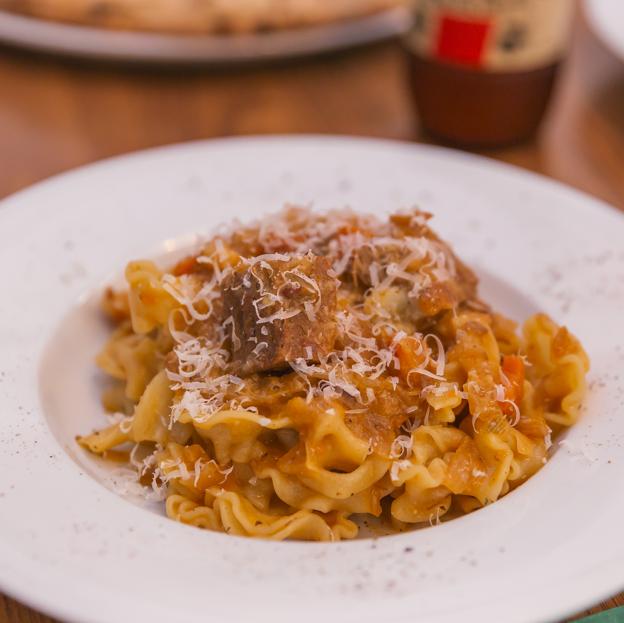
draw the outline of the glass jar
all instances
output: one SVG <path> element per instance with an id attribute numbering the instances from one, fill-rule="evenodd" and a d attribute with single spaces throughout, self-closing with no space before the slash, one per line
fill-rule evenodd
<path id="1" fill-rule="evenodd" d="M 415 103 L 423 125 L 433 135 L 460 145 L 491 146 L 517 142 L 528 138 L 536 131 L 547 107 L 560 63 L 565 53 L 574 9 L 573 0 L 412 0 L 413 26 L 404 39 L 404 46 L 408 53 L 409 74 Z"/>

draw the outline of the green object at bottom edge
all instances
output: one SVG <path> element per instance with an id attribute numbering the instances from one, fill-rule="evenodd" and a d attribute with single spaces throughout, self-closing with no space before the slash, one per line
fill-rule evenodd
<path id="1" fill-rule="evenodd" d="M 582 619 L 575 621 L 575 623 L 624 623 L 624 607 L 618 607 L 602 612 L 598 613 Z"/>

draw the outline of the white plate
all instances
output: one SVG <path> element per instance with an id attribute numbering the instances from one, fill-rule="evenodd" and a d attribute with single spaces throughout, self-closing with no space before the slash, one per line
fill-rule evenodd
<path id="1" fill-rule="evenodd" d="M 226 140 L 183 145 L 113 159 L 45 182 L 0 203 L 0 264 L 3 268 L 0 329 L 0 588 L 40 610 L 75 621 L 255 621 L 335 621 L 519 622 L 551 620 L 579 610 L 624 587 L 624 540 L 622 536 L 624 465 L 624 324 L 624 220 L 618 212 L 587 196 L 527 172 L 453 151 L 398 143 L 341 138 L 297 137 Z M 108 473 L 75 445 L 74 436 L 102 423 L 93 358 L 106 333 L 94 308 L 93 293 L 133 258 L 176 252 L 196 234 L 234 216 L 248 219 L 278 208 L 286 201 L 310 203 L 319 208 L 347 205 L 380 213 L 415 203 L 436 214 L 435 226 L 484 277 L 484 296 L 500 309 L 519 317 L 541 308 L 572 328 L 589 351 L 592 360 L 591 387 L 580 423 L 569 432 L 570 447 L 555 446 L 551 462 L 527 483 L 490 507 L 439 526 L 380 539 L 328 544 L 250 540 L 190 528 L 128 502 L 101 485 Z"/>
<path id="2" fill-rule="evenodd" d="M 371 16 L 332 24 L 281 32 L 235 36 L 184 36 L 108 30 L 41 20 L 0 11 L 0 41 L 11 45 L 64 55 L 113 60 L 168 63 L 221 63 L 258 61 L 306 55 L 337 50 L 385 39 L 404 31 L 407 26 L 407 13 L 401 9 L 395 9 Z"/>
<path id="3" fill-rule="evenodd" d="M 585 5 L 587 17 L 593 30 L 603 42 L 618 58 L 624 62 L 624 2 L 621 0 L 586 0 Z"/>

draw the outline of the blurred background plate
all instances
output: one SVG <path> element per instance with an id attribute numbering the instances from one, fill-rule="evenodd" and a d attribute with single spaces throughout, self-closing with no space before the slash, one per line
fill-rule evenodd
<path id="1" fill-rule="evenodd" d="M 585 8 L 588 20 L 593 31 L 611 51 L 615 55 L 624 63 L 624 2 L 621 0 L 586 0 Z"/>
<path id="2" fill-rule="evenodd" d="M 371 16 L 319 26 L 277 32 L 230 36 L 199 36 L 165 35 L 138 32 L 107 30 L 41 20 L 0 11 L 0 43 L 69 56 L 141 62 L 204 63 L 225 63 L 258 61 L 315 54 L 342 49 L 386 39 L 403 32 L 407 26 L 407 13 L 402 9 L 394 9 Z"/>

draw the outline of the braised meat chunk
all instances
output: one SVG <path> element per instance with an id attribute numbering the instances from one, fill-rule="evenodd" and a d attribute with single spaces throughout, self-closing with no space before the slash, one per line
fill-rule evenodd
<path id="1" fill-rule="evenodd" d="M 245 263 L 231 274 L 222 285 L 225 325 L 229 325 L 232 370 L 244 376 L 258 372 L 288 368 L 288 362 L 302 358 L 312 362 L 331 353 L 336 337 L 336 298 L 338 281 L 330 275 L 331 260 L 308 253 L 304 255 L 284 255 L 275 253 L 255 257 L 252 262 Z"/>

